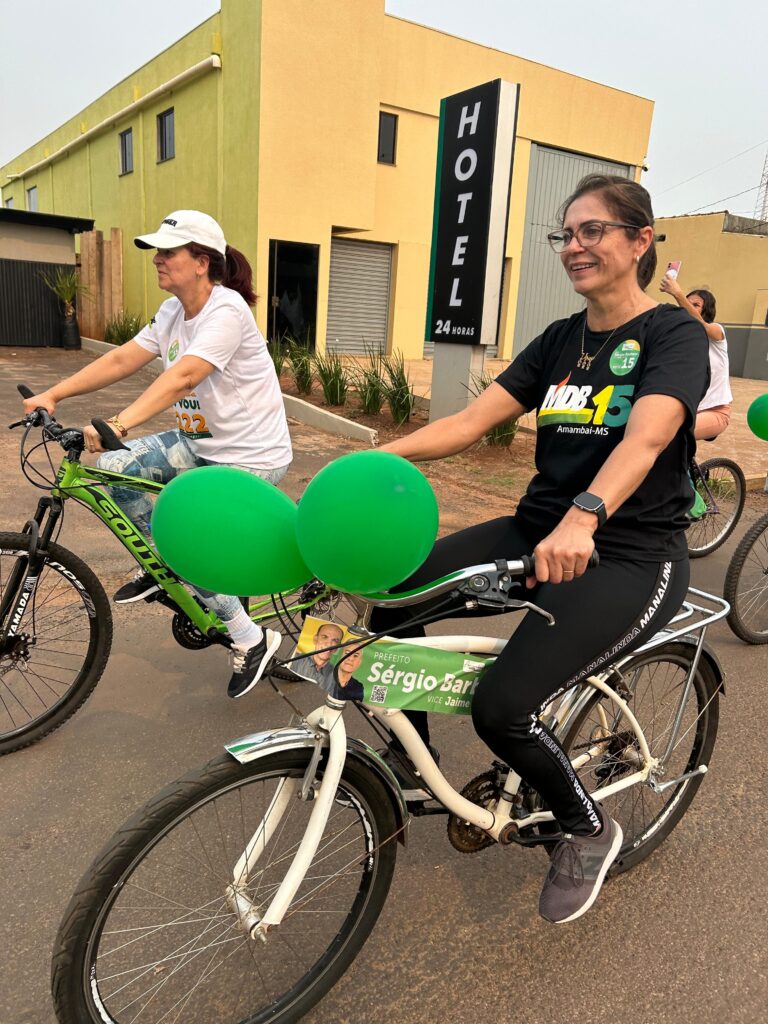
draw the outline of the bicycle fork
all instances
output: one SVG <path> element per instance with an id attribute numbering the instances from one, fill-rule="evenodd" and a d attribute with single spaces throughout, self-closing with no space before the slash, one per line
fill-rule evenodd
<path id="1" fill-rule="evenodd" d="M 49 542 L 61 512 L 61 506 L 50 498 L 40 498 L 34 517 L 26 522 L 22 533 L 30 536 L 29 550 L 26 558 L 18 558 L 9 576 L 5 591 L 0 602 L 0 649 L 4 653 L 17 648 L 20 637 L 19 630 L 27 608 L 33 600 L 40 574 L 45 562 Z M 49 517 L 43 526 L 47 512 Z"/>
<path id="2" fill-rule="evenodd" d="M 237 914 L 241 927 L 248 937 L 266 942 L 268 931 L 281 923 L 299 888 L 319 847 L 343 771 L 346 757 L 347 739 L 343 716 L 344 703 L 328 697 L 324 706 L 311 713 L 306 720 L 308 726 L 316 731 L 315 746 L 303 779 L 282 779 L 263 818 L 234 868 L 232 883 L 226 888 L 225 895 L 230 909 Z M 313 800 L 314 804 L 305 833 L 297 849 L 290 867 L 265 911 L 261 914 L 247 893 L 249 878 L 294 799 Z M 316 787 L 314 782 L 318 764 L 328 739 L 330 749 L 321 784 Z"/>

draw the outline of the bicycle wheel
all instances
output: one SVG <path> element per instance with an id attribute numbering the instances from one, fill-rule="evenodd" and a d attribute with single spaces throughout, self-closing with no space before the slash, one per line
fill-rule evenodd
<path id="1" fill-rule="evenodd" d="M 644 733 L 652 756 L 659 758 L 664 756 L 692 658 L 692 650 L 683 644 L 672 644 L 638 656 L 621 669 L 622 683 L 617 688 L 628 702 Z M 703 775 L 695 775 L 659 793 L 646 784 L 637 784 L 607 798 L 602 805 L 622 827 L 624 840 L 620 853 L 609 873 L 614 875 L 629 869 L 649 855 L 670 833 L 684 815 L 703 779 Z M 594 696 L 567 732 L 563 747 L 572 761 L 604 736 L 607 740 L 604 752 L 577 771 L 582 784 L 590 792 L 617 781 L 634 770 L 639 763 L 639 747 L 634 731 L 616 705 L 597 690 Z M 671 781 L 704 764 L 709 764 L 717 733 L 719 691 L 705 663 L 701 661 L 686 700 L 674 748 L 653 775 L 657 782 Z"/>
<path id="2" fill-rule="evenodd" d="M 108 599 L 97 577 L 77 556 L 57 544 L 50 544 L 48 557 L 42 568 L 32 600 L 26 607 L 16 635 L 0 639 L 0 754 L 5 754 L 34 743 L 66 721 L 88 697 L 101 676 L 110 652 L 112 636 L 112 617 Z M 27 559 L 30 537 L 24 534 L 0 533 L 0 602 L 6 595 L 6 590 L 19 559 Z M 8 626 L 8 621 L 0 623 L 0 638 Z"/>
<path id="3" fill-rule="evenodd" d="M 83 878 L 66 912 L 56 942 L 52 967 L 53 999 L 60 1024 L 182 1021 L 186 1024 L 251 1024 L 296 1022 L 327 992 L 349 966 L 367 938 L 386 900 L 396 859 L 395 816 L 382 783 L 365 768 L 348 761 L 318 851 L 282 923 L 267 934 L 266 941 L 248 939 L 225 895 L 240 855 L 262 823 L 271 833 L 247 880 L 247 892 L 257 911 L 263 913 L 290 865 L 314 804 L 292 798 L 278 825 L 269 829 L 269 817 L 281 785 L 302 779 L 312 752 L 305 749 L 277 752 L 243 766 L 226 754 L 165 789 L 118 831 Z"/>
<path id="4" fill-rule="evenodd" d="M 744 536 L 735 551 L 727 571 L 724 587 L 724 596 L 731 606 L 727 621 L 734 633 L 744 641 L 753 644 L 768 644 L 768 514 L 753 524 Z"/>
<path id="5" fill-rule="evenodd" d="M 694 472 L 696 489 L 707 505 L 707 510 L 697 519 L 693 521 L 686 532 L 690 558 L 703 557 L 720 547 L 734 530 L 743 510 L 746 492 L 746 482 L 741 468 L 731 460 L 723 458 L 715 458 L 698 465 L 698 478 Z"/>

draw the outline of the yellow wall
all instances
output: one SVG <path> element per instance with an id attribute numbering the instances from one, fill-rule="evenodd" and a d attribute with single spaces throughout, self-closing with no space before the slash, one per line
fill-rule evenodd
<path id="1" fill-rule="evenodd" d="M 666 240 L 658 245 L 659 264 L 656 277 L 649 287 L 649 295 L 668 302 L 668 297 L 657 289 L 669 260 L 683 260 L 678 282 L 686 292 L 698 288 L 710 290 L 715 295 L 718 321 L 743 324 L 764 323 L 764 315 L 759 319 L 762 308 L 759 291 L 768 287 L 768 236 L 722 231 L 726 215 L 722 210 L 717 213 L 657 219 L 655 231 L 666 235 Z"/>
<path id="2" fill-rule="evenodd" d="M 321 245 L 317 335 L 322 345 L 325 335 L 331 233 L 397 246 L 390 332 L 393 344 L 408 357 L 420 357 L 423 348 L 440 98 L 498 77 L 522 84 L 507 250 L 511 263 L 502 352 L 510 354 L 522 247 L 531 140 L 638 166 L 645 158 L 652 114 L 652 102 L 384 14 L 384 0 L 336 0 L 322 5 L 303 0 L 263 0 L 258 293 L 268 295 L 268 255 L 270 238 Z M 376 152 L 379 109 L 398 114 L 397 166 L 377 164 Z M 257 321 L 266 329 L 267 304 L 257 309 Z"/>
<path id="3" fill-rule="evenodd" d="M 246 253 L 256 269 L 257 322 L 266 331 L 269 306 L 268 260 L 270 239 L 319 245 L 317 340 L 322 348 L 326 330 L 331 237 L 338 235 L 394 245 L 390 342 L 407 357 L 419 357 L 423 349 L 440 98 L 498 77 L 522 84 L 507 249 L 502 355 L 511 353 L 532 141 L 633 165 L 644 162 L 652 113 L 650 101 L 384 14 L 383 0 L 222 0 L 222 10 L 0 171 L 0 183 L 9 172 L 18 172 L 213 52 L 221 55 L 222 69 L 202 76 L 105 131 L 32 177 L 2 186 L 3 197 L 14 195 L 16 208 L 24 208 L 24 188 L 38 184 L 40 211 L 94 217 L 100 230 L 123 228 L 126 307 L 149 315 L 166 295 L 157 290 L 149 256 L 138 254 L 131 244 L 134 235 L 154 228 L 173 208 L 201 208 L 220 218 L 229 242 Z M 155 115 L 171 104 L 176 110 L 176 159 L 157 165 Z M 376 163 L 379 110 L 398 114 L 397 166 Z M 131 125 L 134 130 L 134 174 L 118 176 L 118 132 Z"/>

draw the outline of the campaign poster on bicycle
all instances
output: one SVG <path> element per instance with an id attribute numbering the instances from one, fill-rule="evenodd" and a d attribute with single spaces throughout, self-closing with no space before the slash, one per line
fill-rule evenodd
<path id="1" fill-rule="evenodd" d="M 482 672 L 493 659 L 476 655 L 452 652 L 392 639 L 381 639 L 368 643 L 362 640 L 359 647 L 348 642 L 356 637 L 339 623 L 307 616 L 290 667 L 293 672 L 315 683 L 338 699 L 355 699 L 375 706 L 453 714 L 470 714 L 472 697 Z"/>

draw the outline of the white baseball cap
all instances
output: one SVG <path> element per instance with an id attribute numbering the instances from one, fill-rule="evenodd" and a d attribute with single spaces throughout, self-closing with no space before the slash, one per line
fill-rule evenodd
<path id="1" fill-rule="evenodd" d="M 215 250 L 225 257 L 227 244 L 221 226 L 210 216 L 202 212 L 191 210 L 180 210 L 171 213 L 164 219 L 155 233 L 134 237 L 134 244 L 138 247 L 144 249 L 162 248 L 167 249 L 173 248 L 193 242 Z"/>

